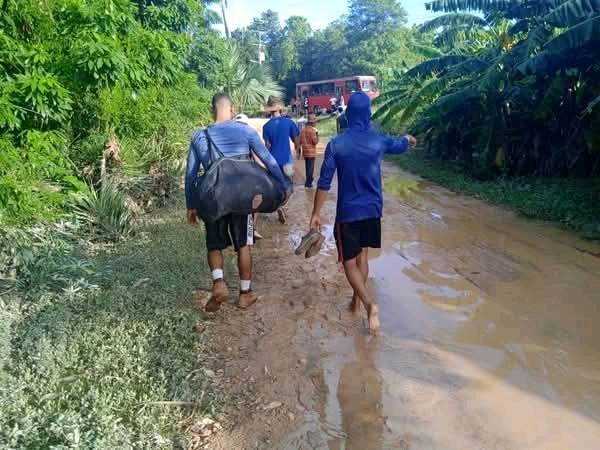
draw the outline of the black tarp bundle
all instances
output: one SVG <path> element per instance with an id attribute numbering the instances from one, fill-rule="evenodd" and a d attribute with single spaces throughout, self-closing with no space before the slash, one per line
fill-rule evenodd
<path id="1" fill-rule="evenodd" d="M 285 202 L 286 193 L 285 187 L 278 181 L 272 177 L 270 173 L 255 162 L 250 154 L 238 157 L 225 157 L 205 129 L 211 163 L 205 174 L 197 179 L 194 186 L 195 206 L 199 216 L 206 222 L 214 222 L 229 214 L 273 213 Z"/>

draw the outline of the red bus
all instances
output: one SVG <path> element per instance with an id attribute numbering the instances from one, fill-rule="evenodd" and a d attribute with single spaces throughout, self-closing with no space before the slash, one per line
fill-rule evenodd
<path id="1" fill-rule="evenodd" d="M 331 101 L 332 98 L 336 98 L 339 105 L 343 97 L 345 105 L 353 92 L 361 90 L 369 95 L 373 99 L 379 95 L 376 78 L 373 76 L 353 76 L 349 77 L 325 80 L 297 83 L 296 88 L 296 100 L 299 104 L 301 110 L 304 106 L 307 98 L 309 111 L 319 114 L 323 112 L 332 112 L 333 108 Z"/>

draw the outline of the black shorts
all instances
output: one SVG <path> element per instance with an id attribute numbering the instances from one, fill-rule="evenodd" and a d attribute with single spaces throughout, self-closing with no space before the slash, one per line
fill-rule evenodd
<path id="1" fill-rule="evenodd" d="M 381 222 L 380 218 L 376 218 L 346 223 L 336 223 L 334 231 L 338 252 L 339 262 L 345 262 L 357 257 L 361 253 L 362 249 L 367 247 L 374 248 L 381 248 Z"/>
<path id="2" fill-rule="evenodd" d="M 246 246 L 250 246 L 254 244 L 254 227 L 253 216 L 251 215 L 229 215 L 222 218 L 215 222 L 209 223 L 205 223 L 206 233 L 206 243 L 208 251 L 223 250 L 233 245 L 236 252 L 241 248 Z"/>

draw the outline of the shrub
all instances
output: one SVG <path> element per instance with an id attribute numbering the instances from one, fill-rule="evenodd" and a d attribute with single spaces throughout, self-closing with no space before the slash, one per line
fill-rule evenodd
<path id="1" fill-rule="evenodd" d="M 17 140 L 12 140 L 7 137 L 0 139 L 0 223 L 8 224 L 33 222 L 60 216 L 69 190 L 80 190 L 84 185 L 75 177 L 72 165 L 64 155 L 66 138 L 61 133 L 55 132 L 27 131 Z"/>
<path id="2" fill-rule="evenodd" d="M 80 194 L 75 198 L 74 205 L 75 216 L 83 223 L 87 225 L 92 232 L 107 239 L 114 240 L 119 240 L 124 238 L 132 232 L 133 228 L 133 217 L 127 205 L 127 196 L 120 189 L 117 183 L 108 178 L 103 180 L 100 189 L 97 190 L 92 187 L 85 193 Z"/>

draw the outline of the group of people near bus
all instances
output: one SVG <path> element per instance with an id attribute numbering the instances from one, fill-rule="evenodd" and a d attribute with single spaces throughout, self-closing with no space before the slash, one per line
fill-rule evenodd
<path id="1" fill-rule="evenodd" d="M 381 248 L 381 222 L 383 203 L 381 167 L 384 154 L 400 154 L 416 146 L 415 138 L 409 135 L 397 138 L 378 133 L 371 128 L 371 100 L 364 92 L 355 92 L 349 99 L 341 128 L 338 120 L 339 134 L 327 144 L 317 184 L 311 217 L 307 217 L 307 232 L 296 252 L 307 252 L 307 256 L 316 254 L 323 240 L 318 237 L 323 224 L 321 213 L 334 177 L 337 173 L 338 189 L 334 234 L 339 258 L 343 266 L 346 277 L 353 290 L 351 309 L 357 314 L 364 305 L 367 313 L 369 329 L 374 332 L 379 328 L 378 307 L 365 287 L 369 272 L 368 261 L 368 248 Z M 212 105 L 214 124 L 194 135 L 189 149 L 186 178 L 187 221 L 194 226 L 199 226 L 199 214 L 194 208 L 194 184 L 211 165 L 209 145 L 217 145 L 224 158 L 253 157 L 285 191 L 287 202 L 293 191 L 293 156 L 290 142 L 295 148 L 296 156 L 305 160 L 306 179 L 304 184 L 307 189 L 313 188 L 315 164 L 319 139 L 315 116 L 309 115 L 301 130 L 292 119 L 283 114 L 283 102 L 271 98 L 265 108 L 271 119 L 263 126 L 262 137 L 243 120 L 235 120 L 233 101 L 227 94 L 219 93 L 213 97 Z M 251 306 L 259 299 L 252 286 L 252 259 L 250 249 L 255 239 L 255 219 L 249 210 L 247 214 L 230 214 L 212 223 L 205 223 L 207 256 L 212 278 L 212 292 L 205 309 L 209 312 L 216 312 L 229 298 L 229 289 L 224 278 L 223 251 L 232 246 L 236 250 L 240 283 L 238 305 L 243 309 Z M 278 209 L 279 220 L 283 225 L 287 221 L 285 207 Z M 231 188 L 243 189 L 238 180 L 231 180 Z"/>

